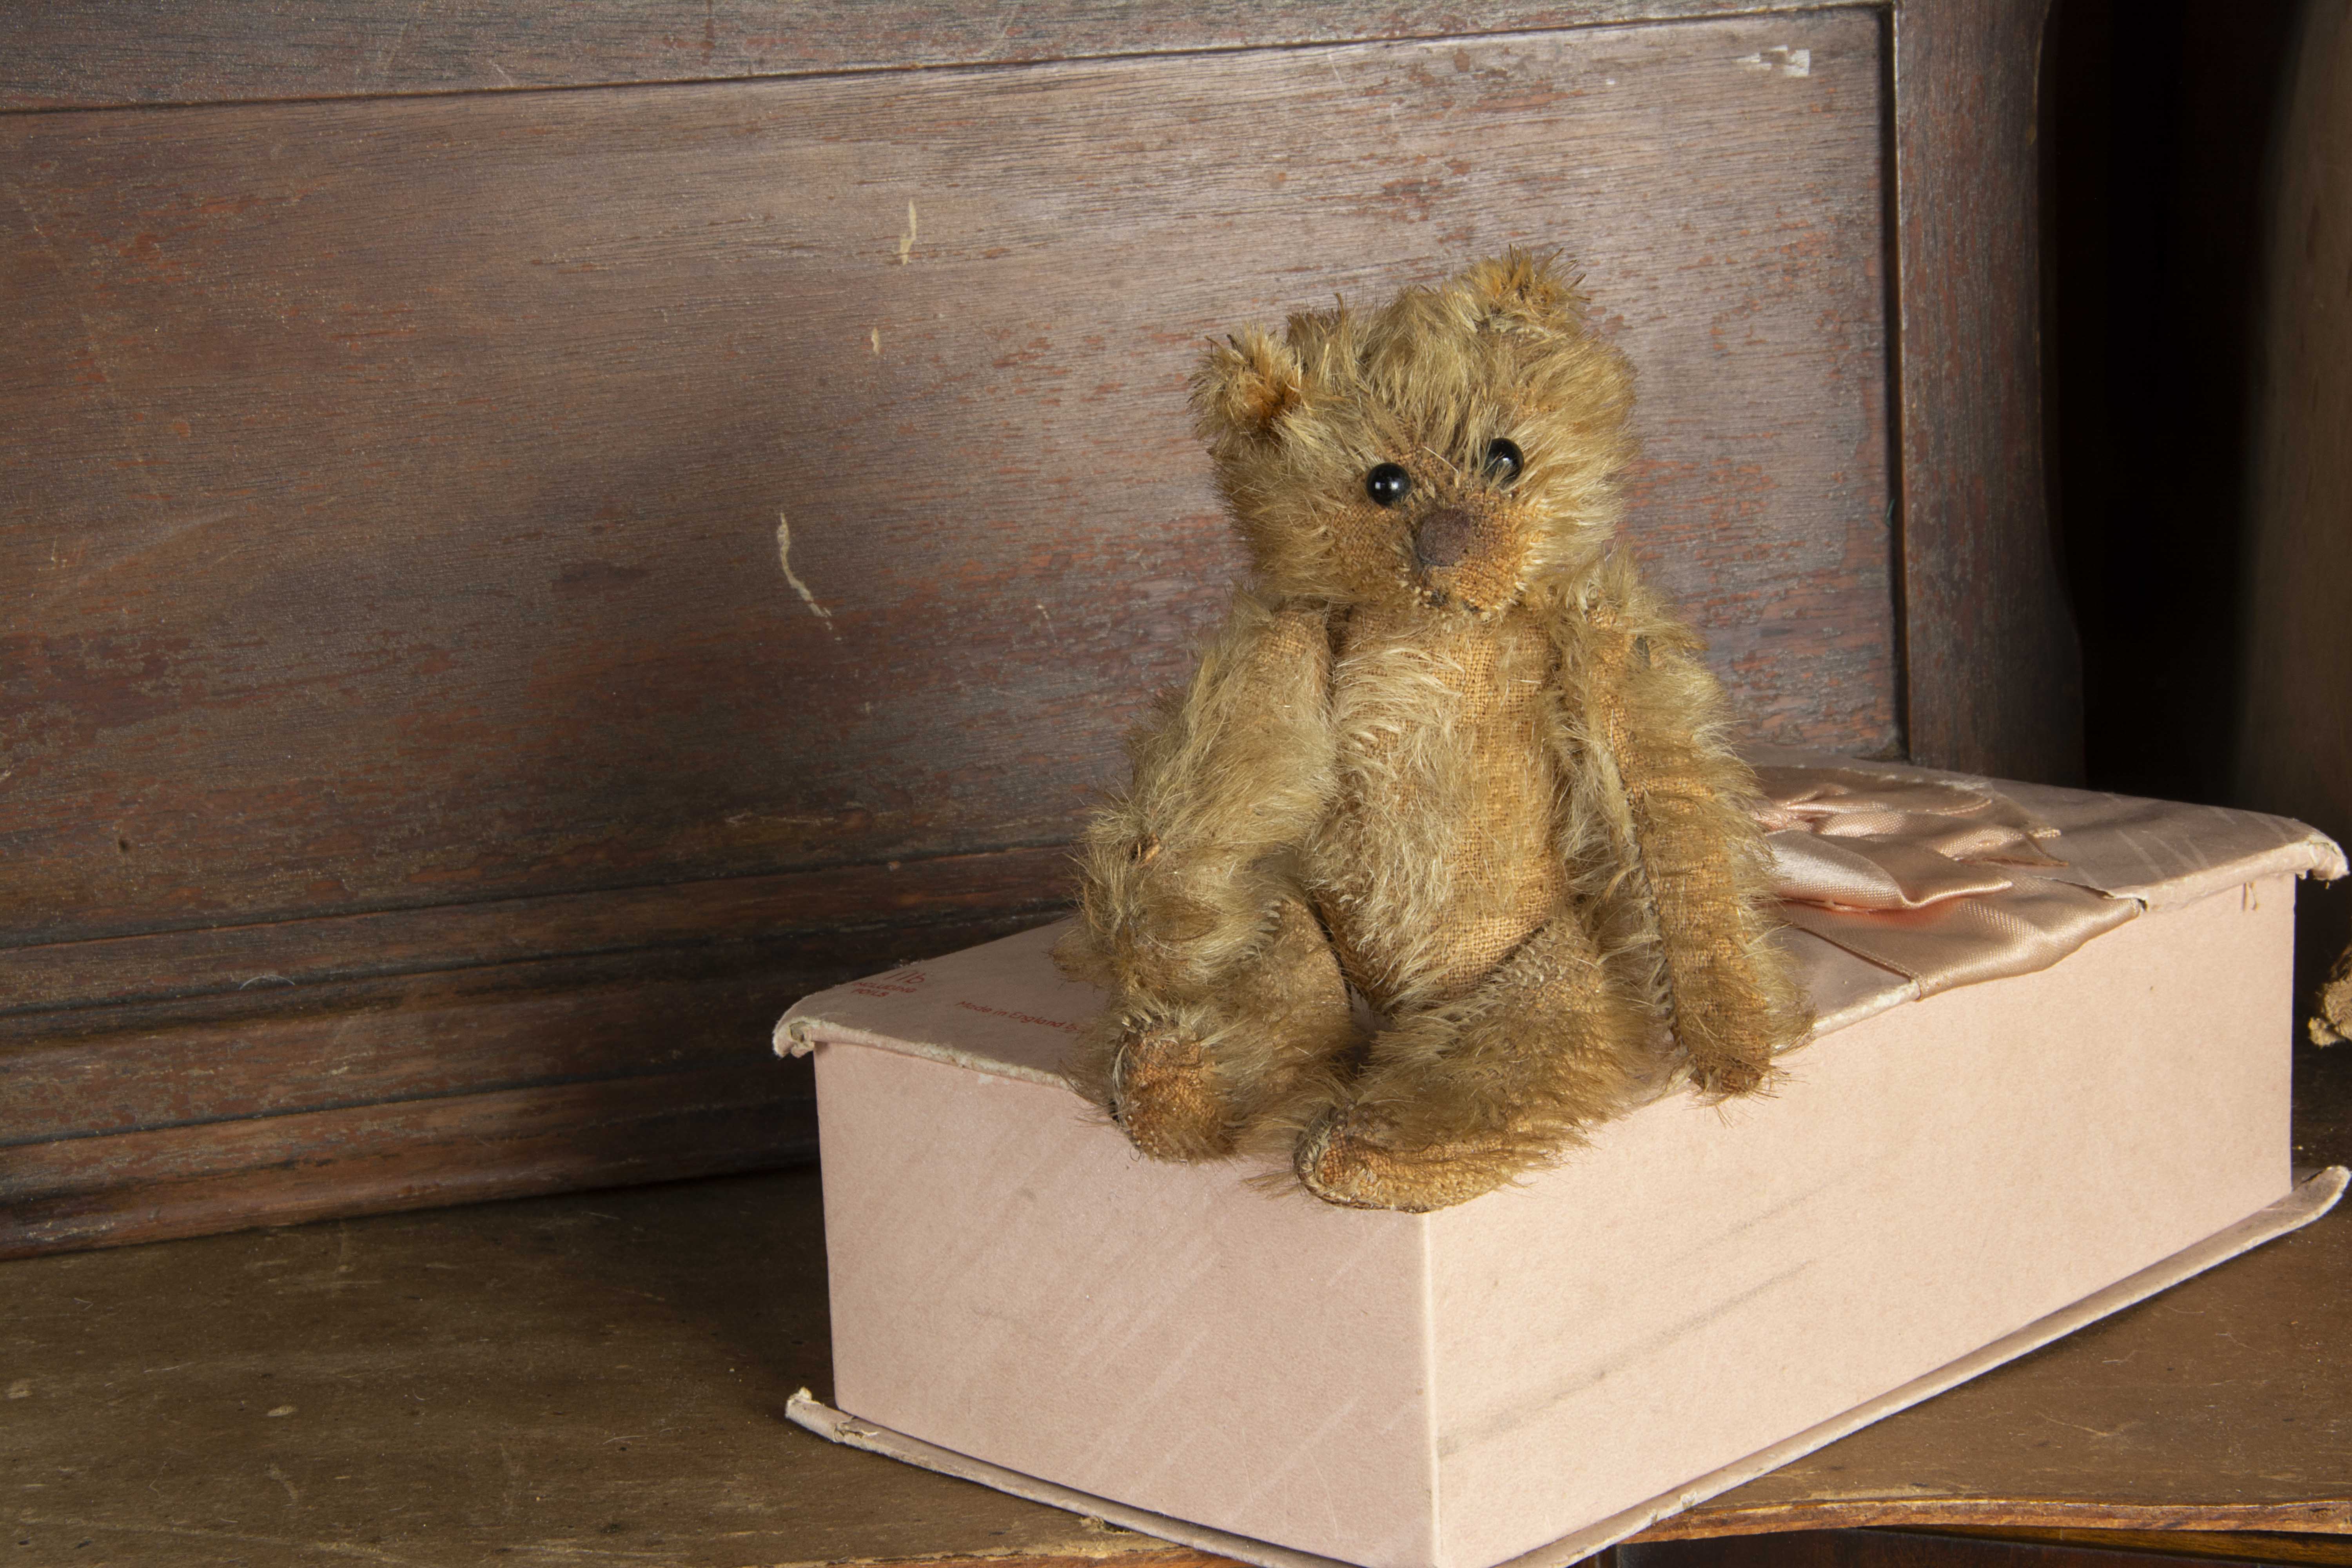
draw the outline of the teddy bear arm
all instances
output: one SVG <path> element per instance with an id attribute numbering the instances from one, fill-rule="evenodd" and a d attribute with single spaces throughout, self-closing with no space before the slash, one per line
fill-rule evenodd
<path id="1" fill-rule="evenodd" d="M 1771 934 L 1777 925 L 1769 853 L 1744 804 L 1756 792 L 1752 773 L 1719 739 L 1721 698 L 1715 680 L 1695 656 L 1689 634 L 1669 622 L 1654 637 L 1632 627 L 1623 634 L 1623 658 L 1601 661 L 1592 698 L 1623 789 L 1655 926 L 1672 1026 L 1702 1091 L 1728 1094 L 1757 1089 L 1769 1077 L 1773 1057 L 1801 1041 L 1811 1025 L 1809 1007 Z"/>
<path id="2" fill-rule="evenodd" d="M 1112 1002 L 1084 1037 L 1072 1072 L 1081 1090 L 1109 1110 L 1145 1152 L 1177 1160 L 1234 1153 L 1251 1131 L 1282 1121 L 1293 1100 L 1323 1093 L 1331 1058 L 1352 1041 L 1353 1029 L 1336 954 L 1297 889 L 1294 852 L 1328 806 L 1333 783 L 1328 693 L 1330 654 L 1322 607 L 1287 605 L 1244 588 L 1191 682 L 1133 740 L 1134 784 L 1095 820 L 1081 847 L 1081 921 L 1056 952 L 1067 972 L 1109 988 Z"/>
<path id="3" fill-rule="evenodd" d="M 1065 946 L 1065 968 L 1111 988 L 1175 1000 L 1210 994 L 1265 943 L 1277 900 L 1296 884 L 1286 861 L 1328 806 L 1332 790 L 1332 742 L 1328 698 L 1330 654 L 1320 606 L 1288 606 L 1243 589 L 1188 687 L 1167 700 L 1130 741 L 1134 768 L 1131 787 L 1096 816 L 1080 845 L 1080 928 Z"/>

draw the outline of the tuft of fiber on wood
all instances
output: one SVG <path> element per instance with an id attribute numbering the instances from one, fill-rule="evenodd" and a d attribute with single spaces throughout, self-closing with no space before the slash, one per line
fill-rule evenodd
<path id="1" fill-rule="evenodd" d="M 1133 782 L 1095 817 L 1081 847 L 1081 920 L 1056 952 L 1065 969 L 1114 993 L 1081 1045 L 1076 1079 L 1147 1154 L 1164 1159 L 1285 1156 L 1301 1185 L 1333 1204 L 1425 1212 L 1480 1195 L 1574 1151 L 1591 1128 L 1682 1080 L 1710 1097 L 1756 1092 L 1811 1026 L 1806 1003 L 1773 944 L 1769 854 L 1747 810 L 1755 782 L 1726 743 L 1727 714 L 1702 647 L 1611 546 L 1630 442 L 1631 373 L 1589 328 L 1584 297 L 1552 260 L 1515 250 L 1364 313 L 1339 305 L 1212 344 L 1192 385 L 1192 405 L 1253 571 L 1192 678 L 1129 738 Z M 1357 997 L 1381 1021 L 1360 1026 Z"/>

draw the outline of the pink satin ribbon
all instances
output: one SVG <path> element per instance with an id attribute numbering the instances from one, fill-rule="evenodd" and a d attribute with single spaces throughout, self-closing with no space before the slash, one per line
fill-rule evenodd
<path id="1" fill-rule="evenodd" d="M 2066 864 L 2042 847 L 2058 831 L 1989 788 L 1853 769 L 1763 766 L 1756 771 L 1766 803 L 1757 814 L 1776 858 L 1776 890 L 1785 921 L 1917 983 L 1923 997 L 1960 985 L 2049 968 L 2095 936 L 2137 915 L 2139 904 L 2032 873 Z"/>

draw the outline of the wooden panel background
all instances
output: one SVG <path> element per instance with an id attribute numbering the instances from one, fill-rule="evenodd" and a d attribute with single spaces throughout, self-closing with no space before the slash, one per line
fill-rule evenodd
<path id="1" fill-rule="evenodd" d="M 2037 98 L 2046 0 L 1941 0 L 1895 10 L 1900 451 L 1905 511 L 1902 539 L 1907 750 L 1921 763 L 2071 784 L 2083 782 L 2081 655 L 2049 520 L 2042 447 Z"/>
<path id="2" fill-rule="evenodd" d="M 571 0 L 560 8 L 509 0 L 469 5 L 460 19 L 394 0 L 348 0 L 320 11 L 290 10 L 275 0 L 55 0 L 0 10 L 0 110 L 518 89 L 1228 50 L 1401 37 L 1536 30 L 1612 22 L 1800 10 L 1787 0 L 1395 0 L 1376 6 L 1345 0 L 981 0 L 948 6 L 919 0 L 836 0 L 819 8 L 780 0 Z"/>
<path id="3" fill-rule="evenodd" d="M 949 854 L 1066 839 L 1146 692 L 1178 678 L 1234 565 L 1182 407 L 1182 382 L 1207 331 L 1344 293 L 1372 296 L 1515 239 L 1566 246 L 1643 375 L 1634 538 L 1717 644 L 1717 660 L 1762 733 L 1866 751 L 1894 742 L 1881 332 L 1876 18 L 1779 19 L 1160 61 L 598 92 L 16 118 L 4 127 L 16 211 L 1 215 L 35 371 L 0 401 L 8 498 L 0 574 L 33 588 L 5 693 L 17 722 L 5 832 L 22 900 L 0 929 L 18 942 L 422 903 Z M 1776 43 L 1811 47 L 1809 75 L 1741 64 Z"/>
<path id="4" fill-rule="evenodd" d="M 761 1163 L 808 1148 L 805 1081 L 766 1061 L 761 1021 L 808 987 L 1046 917 L 1065 890 L 1060 850 L 1144 699 L 1181 674 L 1236 565 L 1182 413 L 1182 384 L 1203 333 L 1421 279 L 1511 240 L 1565 248 L 1642 375 L 1633 542 L 1697 621 L 1755 733 L 1888 755 L 1903 743 L 1887 375 L 1888 127 L 1911 125 L 1916 193 L 1985 175 L 1887 93 L 1889 18 L 1866 7 L 1706 19 L 1700 2 L 1475 16 L 1544 26 L 1498 36 L 1233 47 L 1465 25 L 1454 16 L 1066 6 L 930 38 L 882 5 L 801 26 L 794 54 L 719 7 L 704 55 L 663 8 L 593 8 L 566 42 L 518 6 L 466 33 L 421 27 L 360 77 L 376 11 L 301 28 L 275 54 L 246 42 L 263 9 L 223 1 L 139 26 L 143 8 L 11 13 L 0 132 L 0 277 L 17 374 L 0 385 L 0 581 L 19 585 L 0 625 L 0 1191 L 16 1249 Z M 490 86 L 782 71 L 790 79 L 524 92 Z M 855 69 L 1055 50 L 1137 57 L 971 68 Z M 442 94 L 61 112 L 59 103 Z M 1944 13 L 1910 5 L 1900 25 L 1930 38 Z M 1551 29 L 1644 11 L 1685 20 Z"/>

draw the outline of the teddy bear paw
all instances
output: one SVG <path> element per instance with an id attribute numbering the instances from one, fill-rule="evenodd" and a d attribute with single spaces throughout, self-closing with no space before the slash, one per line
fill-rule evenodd
<path id="1" fill-rule="evenodd" d="M 1111 1077 L 1108 1111 L 1139 1151 L 1154 1159 L 1194 1161 L 1223 1158 L 1234 1152 L 1226 1101 L 1217 1087 L 1213 1060 L 1201 1042 L 1185 1031 L 1156 1023 L 1138 1028 L 1122 1045 Z"/>
<path id="2" fill-rule="evenodd" d="M 1373 1140 L 1349 1111 L 1327 1113 L 1308 1127 L 1295 1150 L 1295 1168 L 1301 1183 L 1320 1200 L 1342 1206 L 1423 1213 L 1460 1204 L 1506 1184 L 1528 1163 L 1523 1153 L 1500 1138 L 1472 1135 L 1410 1149 L 1393 1148 Z"/>
<path id="3" fill-rule="evenodd" d="M 1693 1063 L 1690 1080 L 1703 1098 L 1720 1099 L 1749 1094 L 1762 1088 L 1775 1075 L 1769 1066 L 1735 1058 L 1717 1060 Z"/>

